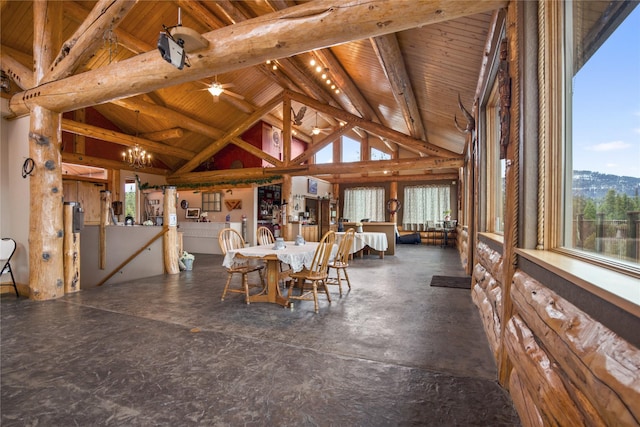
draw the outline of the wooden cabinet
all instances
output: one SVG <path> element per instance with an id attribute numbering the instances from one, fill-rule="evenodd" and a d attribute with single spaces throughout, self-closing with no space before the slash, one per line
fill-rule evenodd
<path id="1" fill-rule="evenodd" d="M 305 240 L 311 242 L 315 242 L 319 241 L 318 232 L 318 226 L 316 225 L 303 225 L 301 228 L 301 233 Z"/>
<path id="2" fill-rule="evenodd" d="M 319 224 L 318 236 L 319 238 L 323 236 L 327 232 L 331 230 L 337 232 L 338 204 L 336 200 L 324 199 L 318 199 L 318 226 Z"/>

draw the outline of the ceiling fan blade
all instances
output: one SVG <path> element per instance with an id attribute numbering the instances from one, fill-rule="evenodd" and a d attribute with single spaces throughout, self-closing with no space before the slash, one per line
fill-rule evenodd
<path id="1" fill-rule="evenodd" d="M 234 97 L 238 99 L 244 100 L 245 99 L 244 96 L 241 95 L 227 90 L 224 90 L 224 93 L 227 95 Z"/>

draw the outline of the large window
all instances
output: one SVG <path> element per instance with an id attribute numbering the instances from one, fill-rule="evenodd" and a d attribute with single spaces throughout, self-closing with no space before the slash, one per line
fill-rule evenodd
<path id="1" fill-rule="evenodd" d="M 420 186 L 410 186 L 404 188 L 403 225 L 403 229 L 408 230 L 421 231 L 434 226 L 451 213 L 450 196 L 450 187 L 439 185 L 424 185 Z"/>
<path id="2" fill-rule="evenodd" d="M 384 188 L 374 187 L 361 187 L 359 188 L 353 188 L 345 189 L 344 196 L 344 202 L 343 217 L 353 221 L 359 221 L 366 218 L 372 221 L 385 221 L 385 207 L 386 205 Z"/>
<path id="3" fill-rule="evenodd" d="M 567 249 L 607 264 L 638 271 L 640 256 L 640 194 L 640 54 L 638 48 L 640 37 L 640 9 L 636 3 L 593 1 L 565 2 L 565 65 L 567 72 L 566 90 L 565 155 L 564 225 L 560 245 Z"/>
<path id="4" fill-rule="evenodd" d="M 361 160 L 361 146 L 360 142 L 346 136 L 341 137 L 341 150 L 342 162 L 357 162 Z"/>
<path id="5" fill-rule="evenodd" d="M 370 159 L 373 160 L 389 160 L 391 159 L 391 155 L 387 153 L 377 149 L 373 147 L 371 147 L 370 152 Z"/>
<path id="6" fill-rule="evenodd" d="M 490 94 L 485 113 L 486 118 L 487 170 L 486 192 L 487 196 L 487 222 L 485 228 L 486 231 L 502 234 L 504 231 L 505 207 L 505 186 L 506 164 L 505 159 L 501 159 L 500 152 L 501 127 L 500 124 L 500 101 L 497 78 Z"/>
<path id="7" fill-rule="evenodd" d="M 315 156 L 315 163 L 318 164 L 326 164 L 333 163 L 333 144 L 329 144 L 323 148 L 316 153 Z"/>

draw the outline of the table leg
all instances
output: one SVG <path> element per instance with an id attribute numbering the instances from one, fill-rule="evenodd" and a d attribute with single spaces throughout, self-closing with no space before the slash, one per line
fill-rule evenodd
<path id="1" fill-rule="evenodd" d="M 264 292 L 259 294 L 251 295 L 249 298 L 249 302 L 263 302 L 276 303 L 286 307 L 289 303 L 287 298 L 283 297 L 280 291 L 278 282 L 280 274 L 279 265 L 280 264 L 279 260 L 272 260 L 267 260 L 266 273 L 266 282 L 267 288 L 266 293 Z"/>

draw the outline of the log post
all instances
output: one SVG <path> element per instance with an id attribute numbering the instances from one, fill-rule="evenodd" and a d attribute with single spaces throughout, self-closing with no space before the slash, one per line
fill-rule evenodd
<path id="1" fill-rule="evenodd" d="M 398 182 L 395 180 L 390 182 L 390 199 L 398 199 Z M 390 222 L 393 222 L 397 224 L 397 213 L 390 213 Z"/>
<path id="2" fill-rule="evenodd" d="M 164 236 L 163 241 L 164 263 L 166 274 L 179 274 L 179 266 L 178 259 L 179 257 L 178 250 L 177 219 L 176 208 L 176 187 L 172 186 L 164 187 L 163 216 L 163 225 L 169 229 Z"/>
<path id="3" fill-rule="evenodd" d="M 29 156 L 33 163 L 33 168 L 30 177 L 30 188 L 31 206 L 29 214 L 29 279 L 30 297 L 37 300 L 47 300 L 64 296 L 63 263 L 63 192 L 60 151 L 61 139 L 61 114 L 34 104 L 30 111 Z M 34 80 L 39 83 L 53 60 L 54 55 L 61 43 L 62 2 L 52 1 L 33 2 L 34 23 L 33 36 Z"/>
<path id="4" fill-rule="evenodd" d="M 107 190 L 100 190 L 100 217 L 99 240 L 99 269 L 106 269 L 107 250 L 106 239 L 106 226 L 109 224 L 111 200 L 111 193 Z"/>
<path id="5" fill-rule="evenodd" d="M 80 234 L 74 231 L 74 212 L 77 202 L 65 202 L 63 210 L 64 214 L 64 241 L 63 245 L 64 249 L 64 293 L 72 293 L 80 290 Z"/>
<path id="6" fill-rule="evenodd" d="M 285 240 L 292 240 L 294 237 L 288 219 L 292 213 L 293 207 L 291 196 L 292 190 L 292 182 L 291 175 L 287 174 L 284 174 L 281 189 L 281 198 L 283 205 L 282 211 L 281 213 L 283 217 L 282 222 L 283 222 L 283 226 L 281 231 Z"/>

